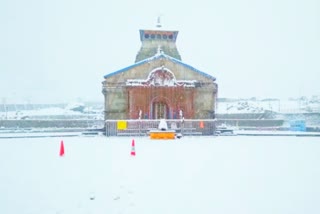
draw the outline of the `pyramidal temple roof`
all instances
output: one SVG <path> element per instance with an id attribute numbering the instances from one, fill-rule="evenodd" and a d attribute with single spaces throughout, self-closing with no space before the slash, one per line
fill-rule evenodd
<path id="1" fill-rule="evenodd" d="M 197 69 L 192 66 L 185 63 L 180 60 L 165 54 L 161 51 L 159 51 L 153 56 L 135 63 L 131 65 L 121 69 L 105 75 L 104 78 L 107 78 L 120 73 L 124 72 L 141 65 L 160 59 L 166 59 L 176 64 L 182 65 L 183 66 L 200 74 L 202 74 L 201 75 L 213 80 L 214 82 L 216 79 L 216 78 L 208 74 Z"/>

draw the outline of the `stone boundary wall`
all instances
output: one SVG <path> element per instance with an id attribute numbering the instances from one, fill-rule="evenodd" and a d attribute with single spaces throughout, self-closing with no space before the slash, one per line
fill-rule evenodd
<path id="1" fill-rule="evenodd" d="M 259 127 L 263 128 L 270 127 L 279 127 L 283 126 L 285 121 L 283 120 L 270 119 L 266 120 L 247 119 L 218 119 L 217 122 L 217 126 L 220 126 L 224 125 L 242 128 L 251 127 L 251 128 L 254 127 L 258 128 Z"/>
<path id="2" fill-rule="evenodd" d="M 8 129 L 21 128 L 25 129 L 34 128 L 87 128 L 96 126 L 100 128 L 104 126 L 104 121 L 102 120 L 0 120 L 0 128 L 3 129 Z"/>
<path id="3" fill-rule="evenodd" d="M 16 129 L 18 128 L 22 129 L 41 128 L 88 128 L 92 127 L 103 128 L 104 126 L 104 120 L 0 120 L 0 129 Z M 218 119 L 216 124 L 219 126 L 221 125 L 225 125 L 241 127 L 278 127 L 284 125 L 284 120 L 266 120 L 244 119 Z"/>

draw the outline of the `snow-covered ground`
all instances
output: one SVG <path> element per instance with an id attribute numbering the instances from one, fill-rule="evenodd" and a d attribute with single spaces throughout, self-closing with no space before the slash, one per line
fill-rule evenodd
<path id="1" fill-rule="evenodd" d="M 97 136 L 98 137 L 67 137 L 13 139 L 0 139 L 0 213 L 7 214 L 81 214 L 87 213 L 98 214 L 102 213 L 119 214 L 131 213 L 136 214 L 162 214 L 193 213 L 210 214 L 214 213 L 277 214 L 320 213 L 320 155 L 320 142 L 318 137 L 257 137 L 235 136 L 203 137 L 184 137 L 178 140 L 151 140 L 146 137 L 135 137 L 136 157 L 130 156 L 132 138 L 120 137 L 122 138 Z M 59 157 L 60 140 L 64 140 L 65 156 Z"/>
<path id="2" fill-rule="evenodd" d="M 217 109 L 217 113 L 222 114 L 254 113 L 262 113 L 266 111 L 270 111 L 282 113 L 315 113 L 320 112 L 320 98 L 315 99 L 305 100 L 298 99 L 300 100 L 289 100 L 291 99 L 286 100 L 266 99 L 256 100 L 242 99 L 236 100 L 222 101 L 218 102 Z"/>
<path id="3" fill-rule="evenodd" d="M 21 105 L 20 108 L 12 108 L 6 111 L 4 107 L 0 112 L 0 119 L 37 119 L 46 119 L 69 118 L 86 118 L 103 119 L 103 106 L 100 108 L 95 108 L 92 106 L 85 107 L 80 105 L 72 104 L 65 106 L 67 107 L 59 106 L 50 106 L 49 104 L 43 107 L 32 108 L 29 105 L 27 110 L 25 106 L 24 110 Z M 84 110 L 77 110 L 81 107 Z"/>

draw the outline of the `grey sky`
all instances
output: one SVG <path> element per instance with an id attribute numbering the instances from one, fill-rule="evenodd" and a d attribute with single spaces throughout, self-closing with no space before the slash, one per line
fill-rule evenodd
<path id="1" fill-rule="evenodd" d="M 320 67 L 320 4 L 318 0 L 270 0 L 266 1 L 254 0 L 228 0 L 224 1 L 208 0 L 173 1 L 119 0 L 113 2 L 102 0 L 52 0 L 1 0 L 0 5 L 0 24 L 1 28 L 0 41 L 0 99 L 8 103 L 18 103 L 29 102 L 42 103 L 82 101 L 102 101 L 101 84 L 104 75 L 132 64 L 140 47 L 139 29 L 154 28 L 157 16 L 161 14 L 164 28 L 179 30 L 177 46 L 184 62 L 200 70 L 216 77 L 219 85 L 219 97 L 266 97 L 283 98 L 303 96 L 320 95 L 319 77 Z"/>

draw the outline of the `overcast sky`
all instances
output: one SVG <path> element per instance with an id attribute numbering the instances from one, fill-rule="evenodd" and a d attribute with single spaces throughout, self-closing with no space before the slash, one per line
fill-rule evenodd
<path id="1" fill-rule="evenodd" d="M 139 29 L 154 28 L 158 14 L 162 17 L 163 28 L 178 30 L 177 46 L 183 62 L 216 77 L 219 85 L 219 97 L 245 98 L 258 97 L 286 98 L 291 97 L 320 95 L 320 0 L 200 0 L 177 1 L 169 0 L 154 1 L 138 0 L 119 0 L 115 1 L 97 0 L 1 0 L 0 5 L 0 75 L 0 95 L 1 103 L 50 103 L 84 101 L 102 101 L 101 84 L 104 75 L 133 64 L 141 44 L 139 38 Z"/>

